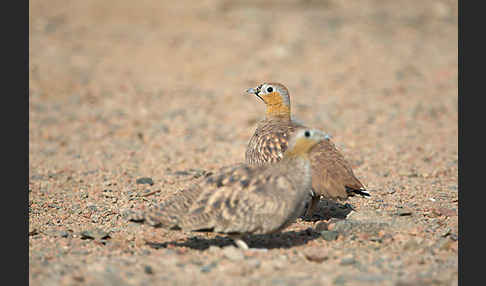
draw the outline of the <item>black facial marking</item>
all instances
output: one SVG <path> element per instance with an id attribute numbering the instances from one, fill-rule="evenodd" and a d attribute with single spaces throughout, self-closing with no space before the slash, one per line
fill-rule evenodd
<path id="1" fill-rule="evenodd" d="M 262 89 L 263 84 L 259 85 L 256 89 L 256 92 L 257 96 L 261 91 L 261 87 Z"/>

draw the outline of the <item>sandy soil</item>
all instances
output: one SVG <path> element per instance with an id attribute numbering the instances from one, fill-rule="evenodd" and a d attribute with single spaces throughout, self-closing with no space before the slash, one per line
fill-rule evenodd
<path id="1" fill-rule="evenodd" d="M 457 285 L 458 273 L 458 114 L 457 1 L 379 0 L 347 1 L 327 0 L 296 0 L 116 1 L 50 1 L 30 0 L 29 62 L 29 279 L 31 285 L 356 285 Z M 162 230 L 128 221 L 123 211 L 150 207 L 196 180 L 202 174 L 243 160 L 247 143 L 264 111 L 264 105 L 243 91 L 264 81 L 280 81 L 290 89 L 294 116 L 308 125 L 330 133 L 372 195 L 368 200 L 356 196 L 343 204 L 321 201 L 319 212 L 310 220 L 298 220 L 280 235 L 249 237 L 249 246 L 263 250 L 246 252 L 234 248 L 225 236 Z M 140 178 L 151 178 L 153 184 L 140 184 Z"/>

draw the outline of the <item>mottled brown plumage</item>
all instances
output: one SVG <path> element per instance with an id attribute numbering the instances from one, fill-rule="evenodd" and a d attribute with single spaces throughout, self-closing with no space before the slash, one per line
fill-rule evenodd
<path id="1" fill-rule="evenodd" d="M 265 234 L 280 231 L 286 227 L 304 212 L 306 204 L 310 201 L 312 194 L 309 153 L 313 146 L 325 138 L 325 134 L 317 130 L 301 129 L 294 133 L 282 160 L 272 165 L 250 167 L 245 164 L 224 168 L 218 172 L 203 179 L 200 183 L 178 192 L 159 206 L 145 214 L 145 221 L 151 225 L 172 228 L 176 227 L 190 231 L 208 231 L 231 234 L 239 247 L 247 248 L 246 244 L 240 239 L 240 235 L 251 234 Z"/>
<path id="2" fill-rule="evenodd" d="M 288 145 L 288 139 L 295 130 L 299 128 L 306 128 L 301 124 L 297 123 L 291 119 L 290 106 L 290 97 L 287 88 L 281 84 L 277 83 L 264 83 L 255 88 L 251 88 L 247 92 L 255 95 L 263 101 L 266 105 L 266 114 L 264 119 L 258 123 L 257 129 L 248 144 L 245 156 L 246 163 L 251 166 L 263 166 L 277 162 L 282 159 L 282 155 L 285 151 Z M 312 149 L 309 156 L 311 161 L 312 171 L 312 186 L 316 196 L 312 199 L 312 204 L 308 209 L 307 215 L 311 214 L 320 196 L 332 199 L 345 199 L 356 194 L 365 196 L 369 196 L 361 182 L 355 176 L 349 164 L 335 146 L 330 140 L 323 140 Z"/>

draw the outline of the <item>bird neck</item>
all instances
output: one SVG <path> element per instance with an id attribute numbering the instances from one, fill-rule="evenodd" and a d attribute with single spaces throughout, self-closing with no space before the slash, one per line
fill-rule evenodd
<path id="1" fill-rule="evenodd" d="M 268 119 L 272 119 L 289 120 L 289 122 L 291 117 L 290 112 L 290 106 L 286 105 L 284 102 L 280 101 L 279 102 L 275 102 L 269 103 L 266 104 L 266 118 Z"/>

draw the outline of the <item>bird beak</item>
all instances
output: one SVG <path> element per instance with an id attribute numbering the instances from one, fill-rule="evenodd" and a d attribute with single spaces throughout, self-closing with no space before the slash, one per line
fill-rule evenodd
<path id="1" fill-rule="evenodd" d="M 250 88 L 245 91 L 249 94 L 253 94 L 257 96 L 258 98 L 264 102 L 265 102 L 261 96 L 259 96 L 260 88 L 260 86 L 256 88 Z"/>
<path id="2" fill-rule="evenodd" d="M 257 89 L 253 88 L 250 88 L 245 91 L 249 94 L 253 94 L 257 95 Z"/>

